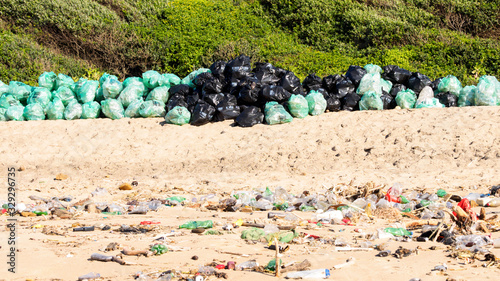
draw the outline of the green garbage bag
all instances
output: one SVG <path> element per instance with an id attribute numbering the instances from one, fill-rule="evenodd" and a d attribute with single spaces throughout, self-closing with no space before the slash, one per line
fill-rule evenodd
<path id="1" fill-rule="evenodd" d="M 382 91 L 381 78 L 380 73 L 376 72 L 376 73 L 369 74 L 365 74 L 362 78 L 356 91 L 358 95 L 363 95 L 368 92 L 372 91 L 376 93 L 376 94 L 380 96 L 382 95 Z"/>
<path id="2" fill-rule="evenodd" d="M 24 121 L 24 115 L 23 117 L 24 111 L 24 106 L 20 105 L 13 105 L 15 106 L 10 106 L 7 110 L 5 114 L 5 116 L 8 120 L 17 121 Z"/>
<path id="3" fill-rule="evenodd" d="M 376 73 L 382 73 L 383 71 L 381 67 L 377 65 L 372 64 L 368 64 L 363 67 L 367 72 L 367 73 L 371 74 Z"/>
<path id="4" fill-rule="evenodd" d="M 439 99 L 435 98 L 427 98 L 420 101 L 417 101 L 415 108 L 444 108 L 445 106 L 439 102 Z"/>
<path id="5" fill-rule="evenodd" d="M 457 96 L 458 97 L 462 88 L 461 82 L 454 76 L 453 75 L 449 75 L 444 78 L 441 81 L 438 85 L 438 92 L 440 93 L 449 92 Z"/>
<path id="6" fill-rule="evenodd" d="M 0 82 L 0 97 L 4 94 L 8 93 L 9 91 L 9 86 L 5 84 L 1 81 Z"/>
<path id="7" fill-rule="evenodd" d="M 309 110 L 309 114 L 314 116 L 315 115 L 319 115 L 325 112 L 327 105 L 326 101 L 323 95 L 317 91 L 312 90 L 306 97 L 305 97 L 308 103 Z"/>
<path id="8" fill-rule="evenodd" d="M 56 97 L 60 99 L 63 103 L 65 107 L 71 102 L 71 101 L 76 100 L 75 94 L 67 87 L 63 86 L 56 90 L 57 91 L 52 92 L 52 100 Z"/>
<path id="9" fill-rule="evenodd" d="M 108 74 L 109 73 L 105 73 L 100 77 L 99 82 L 100 87 L 102 87 L 105 81 L 111 78 L 116 79 L 114 80 L 119 80 L 117 76 Z"/>
<path id="10" fill-rule="evenodd" d="M 192 82 L 193 79 L 200 74 L 206 72 L 211 72 L 210 69 L 205 68 L 201 68 L 192 72 L 182 79 L 180 84 L 185 84 L 192 88 L 195 88 L 195 86 Z"/>
<path id="11" fill-rule="evenodd" d="M 13 81 L 12 80 L 9 84 L 9 93 L 11 94 L 19 101 L 23 104 L 26 104 L 26 102 L 31 92 L 32 87 L 21 82 Z"/>
<path id="12" fill-rule="evenodd" d="M 94 101 L 95 98 L 99 87 L 99 82 L 94 80 L 89 80 L 85 82 L 84 82 L 82 86 L 78 88 L 76 94 L 78 101 L 82 104 L 84 104 L 89 102 Z"/>
<path id="13" fill-rule="evenodd" d="M 373 91 L 369 91 L 364 94 L 361 98 L 359 105 L 360 110 L 383 110 L 383 102 L 381 98 L 378 94 Z"/>
<path id="14" fill-rule="evenodd" d="M 49 103 L 46 109 L 47 119 L 52 120 L 59 120 L 64 118 L 64 115 L 65 107 L 61 99 L 57 97 L 50 102 Z"/>
<path id="15" fill-rule="evenodd" d="M 397 105 L 403 109 L 407 109 L 414 108 L 417 99 L 416 94 L 410 89 L 409 89 L 398 92 L 396 97 L 396 101 Z"/>
<path id="16" fill-rule="evenodd" d="M 167 74 L 162 74 L 163 78 L 163 79 L 168 81 L 170 87 L 172 86 L 181 84 L 181 80 L 177 75 L 169 73 L 165 73 Z"/>
<path id="17" fill-rule="evenodd" d="M 98 102 L 101 102 L 103 99 L 104 101 L 103 90 L 100 86 L 100 88 L 98 88 L 95 99 L 94 100 Z"/>
<path id="18" fill-rule="evenodd" d="M 34 87 L 27 101 L 28 104 L 39 103 L 43 108 L 45 110 L 51 99 L 52 94 L 51 93 L 47 88 L 39 87 Z"/>
<path id="19" fill-rule="evenodd" d="M 143 101 L 142 98 L 138 99 L 129 104 L 129 105 L 125 111 L 124 116 L 130 118 L 142 117 L 140 116 L 139 110 L 144 101 Z"/>
<path id="20" fill-rule="evenodd" d="M 477 92 L 475 96 L 474 103 L 477 106 L 491 106 L 500 105 L 500 84 L 496 77 L 492 76 L 488 76 L 484 75 L 479 79 L 479 83 L 477 85 Z"/>
<path id="21" fill-rule="evenodd" d="M 266 103 L 264 113 L 266 122 L 270 125 L 288 123 L 292 121 L 293 117 L 287 112 L 283 106 L 274 101 L 272 102 L 268 102 Z"/>
<path id="22" fill-rule="evenodd" d="M 467 86 L 463 88 L 460 92 L 458 101 L 458 105 L 459 107 L 470 106 L 474 106 L 475 104 L 475 98 L 477 91 L 477 86 L 471 85 L 473 86 Z"/>
<path id="23" fill-rule="evenodd" d="M 159 86 L 159 81 L 160 81 L 162 77 L 160 73 L 154 70 L 149 70 L 142 74 L 143 82 L 146 87 L 150 89 L 153 89 Z"/>
<path id="24" fill-rule="evenodd" d="M 57 75 L 53 72 L 45 72 L 39 76 L 38 81 L 39 87 L 42 87 L 48 89 L 49 91 L 53 91 L 54 90 L 56 85 L 56 81 Z"/>
<path id="25" fill-rule="evenodd" d="M 45 114 L 44 109 L 42 105 L 38 103 L 31 103 L 33 104 L 29 104 L 24 108 L 23 115 L 25 119 L 26 120 L 45 120 Z M 48 90 L 44 88 L 44 89 L 48 91 Z"/>
<path id="26" fill-rule="evenodd" d="M 8 110 L 4 108 L 0 108 L 0 121 L 8 121 L 7 117 L 5 115 L 6 111 Z"/>
<path id="27" fill-rule="evenodd" d="M 95 101 L 90 101 L 88 102 L 83 104 L 82 107 L 82 112 L 81 119 L 94 119 L 99 117 L 101 111 L 101 107 L 99 103 Z"/>
<path id="28" fill-rule="evenodd" d="M 73 79 L 67 75 L 63 74 L 58 74 L 56 78 L 56 84 L 55 88 L 56 90 L 60 88 L 61 87 L 66 87 L 70 89 L 71 89 L 74 83 L 75 83 Z"/>
<path id="29" fill-rule="evenodd" d="M 241 234 L 241 238 L 247 240 L 253 240 L 251 241 L 261 240 L 259 239 L 265 236 L 265 234 L 264 230 L 257 228 L 253 227 L 253 228 L 243 230 Z"/>
<path id="30" fill-rule="evenodd" d="M 169 87 L 167 86 L 160 86 L 150 91 L 146 99 L 147 100 L 153 100 L 160 101 L 164 103 L 167 103 L 169 98 Z"/>
<path id="31" fill-rule="evenodd" d="M 159 101 L 154 101 L 151 100 L 143 102 L 139 109 L 139 113 L 142 117 L 147 118 L 160 117 L 164 117 L 166 113 L 165 105 L 163 102 Z"/>
<path id="32" fill-rule="evenodd" d="M 70 88 L 77 96 L 78 99 L 78 90 L 89 80 L 85 78 L 79 78 L 79 80 L 74 83 L 73 84 Z"/>
<path id="33" fill-rule="evenodd" d="M 122 83 L 116 79 L 112 78 L 108 78 L 103 84 L 102 86 L 103 90 L 103 95 L 105 99 L 115 99 L 119 95 L 123 88 Z"/>
<path id="34" fill-rule="evenodd" d="M 306 99 L 301 95 L 294 95 L 292 94 L 288 102 L 288 108 L 292 116 L 298 118 L 304 118 L 308 116 L 309 110 L 308 103 Z"/>
<path id="35" fill-rule="evenodd" d="M 138 99 L 142 98 L 143 93 L 142 89 L 138 86 L 132 84 L 123 89 L 119 96 L 118 95 L 118 99 L 122 104 L 124 108 L 126 108 L 134 101 Z"/>
<path id="36" fill-rule="evenodd" d="M 66 107 L 64 113 L 64 119 L 69 120 L 71 120 L 80 119 L 82 114 L 82 105 L 75 99 L 71 101 L 70 101 Z"/>
<path id="37" fill-rule="evenodd" d="M 125 90 L 125 88 L 133 85 L 141 89 L 142 96 L 145 96 L 148 92 L 148 90 L 143 82 L 143 79 L 139 77 L 129 77 L 125 79 L 123 83 L 123 87 Z"/>
<path id="38" fill-rule="evenodd" d="M 391 90 L 393 85 L 392 82 L 389 81 L 384 79 L 381 79 L 381 86 L 383 91 L 387 93 L 390 93 Z"/>
<path id="39" fill-rule="evenodd" d="M 101 109 L 104 115 L 109 118 L 114 119 L 120 119 L 125 117 L 124 114 L 124 109 L 122 105 L 118 100 L 114 99 L 107 99 L 102 101 L 101 102 Z"/>
<path id="40" fill-rule="evenodd" d="M 188 124 L 190 120 L 191 116 L 191 114 L 187 108 L 180 106 L 176 106 L 166 114 L 165 119 L 166 122 L 172 124 L 181 125 Z"/>
<path id="41" fill-rule="evenodd" d="M 10 106 L 15 106 L 15 105 L 19 106 L 22 105 L 12 94 L 8 93 L 4 93 L 0 98 L 0 108 L 8 109 Z"/>

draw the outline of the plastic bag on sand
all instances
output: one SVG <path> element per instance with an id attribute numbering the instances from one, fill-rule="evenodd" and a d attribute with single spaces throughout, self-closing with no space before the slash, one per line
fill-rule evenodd
<path id="1" fill-rule="evenodd" d="M 293 117 L 286 111 L 284 107 L 276 102 L 268 102 L 267 104 L 266 102 L 264 113 L 265 111 L 265 117 L 266 123 L 270 125 L 288 123 L 292 121 Z"/>
<path id="2" fill-rule="evenodd" d="M 476 106 L 491 106 L 500 105 L 500 82 L 493 76 L 485 76 L 480 77 L 477 87 L 477 92 L 475 97 L 474 102 Z"/>
<path id="3" fill-rule="evenodd" d="M 25 120 L 23 115 L 24 111 L 24 106 L 20 105 L 16 105 L 14 106 L 10 106 L 7 110 L 5 114 L 5 116 L 8 120 L 19 121 L 23 121 Z"/>
<path id="4" fill-rule="evenodd" d="M 57 75 L 53 72 L 45 72 L 39 76 L 38 81 L 39 87 L 42 87 L 47 89 L 50 91 L 54 90 L 55 88 Z"/>
<path id="5" fill-rule="evenodd" d="M 82 86 L 78 88 L 76 94 L 77 98 L 80 103 L 84 104 L 88 102 L 94 101 L 95 98 L 98 90 L 99 84 L 99 82 L 94 80 L 89 80 L 85 82 L 84 82 Z"/>
<path id="6" fill-rule="evenodd" d="M 140 117 L 139 109 L 144 101 L 142 99 L 138 99 L 129 104 L 129 105 L 125 111 L 124 115 L 126 116 L 124 117 L 133 118 Z"/>
<path id="7" fill-rule="evenodd" d="M 165 119 L 166 122 L 172 124 L 181 125 L 188 124 L 190 120 L 191 116 L 190 112 L 184 107 L 176 106 L 166 114 Z"/>
<path id="8" fill-rule="evenodd" d="M 215 113 L 216 113 L 216 109 L 211 105 L 205 102 L 201 101 L 196 104 L 192 113 L 191 118 L 191 124 L 195 126 L 200 126 L 209 123 L 212 119 Z"/>
<path id="9" fill-rule="evenodd" d="M 306 99 L 301 95 L 292 95 L 289 100 L 288 103 L 288 108 L 293 117 L 300 118 L 304 118 L 308 116 L 309 110 L 308 103 Z"/>
<path id="10" fill-rule="evenodd" d="M 63 103 L 60 98 L 56 97 L 48 104 L 48 105 L 46 109 L 47 119 L 52 120 L 59 120 L 64 118 L 64 115 L 65 107 Z"/>
<path id="11" fill-rule="evenodd" d="M 161 86 L 152 90 L 148 95 L 146 99 L 147 100 L 154 100 L 159 101 L 165 103 L 167 103 L 169 98 L 169 87 L 167 86 Z"/>
<path id="12" fill-rule="evenodd" d="M 148 118 L 157 117 L 161 117 L 165 116 L 166 112 L 164 103 L 160 101 L 154 101 L 151 100 L 143 102 L 139 109 L 139 114 L 143 117 Z"/>
<path id="13" fill-rule="evenodd" d="M 474 106 L 475 104 L 475 99 L 477 91 L 477 86 L 471 85 L 473 86 L 467 86 L 463 88 L 460 92 L 458 101 L 458 105 L 459 107 L 470 106 Z"/>
<path id="14" fill-rule="evenodd" d="M 438 85 L 438 91 L 441 93 L 449 92 L 453 94 L 458 97 L 462 88 L 461 82 L 454 76 L 453 75 L 449 75 L 444 78 L 441 81 Z"/>
<path id="15" fill-rule="evenodd" d="M 415 93 L 410 89 L 406 89 L 408 90 L 401 91 L 397 94 L 396 99 L 397 105 L 403 109 L 408 109 L 413 108 L 415 107 L 416 99 L 417 99 Z"/>
<path id="16" fill-rule="evenodd" d="M 0 98 L 0 108 L 8 109 L 10 106 L 18 105 L 22 105 L 12 94 L 8 93 L 4 93 Z"/>
<path id="17" fill-rule="evenodd" d="M 109 99 L 109 98 L 113 99 L 117 97 L 119 95 L 123 88 L 122 83 L 118 81 L 119 80 L 113 78 L 109 78 L 104 82 L 102 86 L 103 90 L 103 94 L 104 98 Z"/>
<path id="18" fill-rule="evenodd" d="M 420 92 L 418 99 L 417 99 L 415 108 L 440 108 L 444 107 L 444 105 L 440 103 L 438 99 L 434 97 L 434 93 L 431 87 L 429 86 L 425 86 Z"/>
<path id="19" fill-rule="evenodd" d="M 364 75 L 362 79 L 360 81 L 359 86 L 356 91 L 357 94 L 362 95 L 368 92 L 375 92 L 378 96 L 382 95 L 381 77 L 379 72 L 376 73 Z"/>
<path id="20" fill-rule="evenodd" d="M 251 127 L 257 124 L 261 124 L 263 122 L 264 116 L 264 115 L 258 107 L 252 106 L 248 106 L 250 107 L 245 108 L 242 112 L 235 120 L 238 125 L 242 127 Z"/>
<path id="21" fill-rule="evenodd" d="M 118 100 L 114 99 L 108 99 L 101 101 L 101 109 L 104 115 L 109 118 L 114 119 L 119 119 L 124 118 L 124 109 L 122 105 Z"/>
<path id="22" fill-rule="evenodd" d="M 0 121 L 8 121 L 7 117 L 5 115 L 6 111 L 8 110 L 4 108 L 0 108 Z"/>
<path id="23" fill-rule="evenodd" d="M 9 84 L 9 93 L 13 95 L 17 100 L 24 104 L 25 104 L 31 92 L 32 87 L 21 82 L 13 81 L 12 80 Z"/>
<path id="24" fill-rule="evenodd" d="M 382 100 L 379 95 L 375 92 L 373 91 L 369 91 L 364 94 L 361 98 L 359 105 L 360 110 L 383 110 L 384 105 Z"/>
<path id="25" fill-rule="evenodd" d="M 82 105 L 82 112 L 81 119 L 94 119 L 98 117 L 99 117 L 101 111 L 101 107 L 99 103 L 95 101 L 91 101 Z"/>
<path id="26" fill-rule="evenodd" d="M 27 103 L 30 104 L 38 103 L 39 104 L 45 109 L 49 103 L 51 99 L 51 93 L 48 89 L 40 87 L 35 87 L 37 88 L 33 88 L 32 92 L 28 98 Z"/>
<path id="27" fill-rule="evenodd" d="M 141 87 L 134 85 L 129 85 L 121 91 L 121 92 L 117 99 L 121 102 L 124 108 L 126 108 L 134 101 L 138 99 L 142 98 L 143 92 L 141 88 Z"/>
<path id="28" fill-rule="evenodd" d="M 78 103 L 79 102 L 75 99 L 70 102 L 65 109 L 64 114 L 64 119 L 69 120 L 71 120 L 80 119 L 80 118 L 82 114 L 82 105 Z"/>
<path id="29" fill-rule="evenodd" d="M 44 110 L 41 104 L 37 103 L 33 103 L 28 105 L 24 108 L 23 114 L 25 119 L 28 120 L 43 120 L 45 119 L 45 115 Z"/>
<path id="30" fill-rule="evenodd" d="M 307 103 L 308 101 L 309 113 L 311 115 L 319 115 L 325 112 L 327 104 L 325 99 L 323 95 L 320 93 L 316 91 L 311 91 L 306 97 Z"/>
<path id="31" fill-rule="evenodd" d="M 52 93 L 52 98 L 53 100 L 56 96 L 57 97 L 63 102 L 64 106 L 67 106 L 69 103 L 71 101 L 75 99 L 77 99 L 76 98 L 73 92 L 68 88 L 63 86 L 64 87 L 61 87 Z"/>

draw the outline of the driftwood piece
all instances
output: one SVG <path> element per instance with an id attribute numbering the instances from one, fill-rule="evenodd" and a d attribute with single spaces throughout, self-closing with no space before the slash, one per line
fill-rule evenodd
<path id="1" fill-rule="evenodd" d="M 263 228 L 266 226 L 263 224 L 252 223 L 248 223 L 244 222 L 243 224 L 242 222 L 242 226 L 250 227 Z M 277 226 L 279 230 L 291 230 L 295 229 L 295 226 Z"/>
<path id="2" fill-rule="evenodd" d="M 307 270 L 311 267 L 311 263 L 306 259 L 300 263 L 297 263 L 290 266 L 288 266 L 282 269 L 281 272 L 284 273 L 294 271 L 302 271 Z"/>
<path id="3" fill-rule="evenodd" d="M 116 262 L 120 264 L 120 265 L 124 265 L 128 264 L 127 262 L 116 256 L 107 256 L 99 253 L 96 253 L 92 254 L 89 260 L 93 261 L 112 262 Z"/>
<path id="4" fill-rule="evenodd" d="M 153 252 L 152 252 L 148 250 L 132 250 L 124 249 L 120 252 L 124 255 L 131 256 L 143 256 L 148 257 L 153 255 Z"/>

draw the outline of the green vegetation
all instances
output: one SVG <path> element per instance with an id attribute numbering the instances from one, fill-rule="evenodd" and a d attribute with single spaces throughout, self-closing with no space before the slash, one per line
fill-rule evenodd
<path id="1" fill-rule="evenodd" d="M 123 78 L 138 75 L 149 69 L 175 73 L 182 76 L 199 67 L 208 67 L 214 60 L 227 60 L 242 53 L 250 56 L 255 61 L 268 61 L 276 65 L 293 71 L 301 78 L 312 72 L 322 75 L 344 72 L 351 64 L 363 65 L 369 63 L 382 65 L 395 64 L 413 71 L 419 71 L 435 78 L 453 73 L 465 84 L 477 83 L 477 78 L 484 74 L 500 76 L 500 0 L 487 1 L 455 0 L 261 0 L 63 0 L 0 0 L 0 81 L 15 80 L 35 85 L 38 77 L 44 70 L 65 73 L 73 77 L 95 78 L 105 71 Z"/>

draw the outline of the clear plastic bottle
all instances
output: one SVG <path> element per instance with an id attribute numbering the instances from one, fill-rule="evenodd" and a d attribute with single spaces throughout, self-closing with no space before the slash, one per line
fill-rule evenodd
<path id="1" fill-rule="evenodd" d="M 499 207 L 500 205 L 500 198 L 495 198 L 491 200 L 485 205 L 488 207 Z"/>
<path id="2" fill-rule="evenodd" d="M 239 270 L 252 269 L 259 266 L 259 265 L 255 260 L 251 260 L 249 261 L 244 262 L 240 264 L 237 264 L 235 268 L 237 270 Z"/>
<path id="3" fill-rule="evenodd" d="M 299 271 L 293 272 L 289 272 L 286 276 L 286 278 L 291 279 L 324 279 L 329 277 L 331 272 L 327 269 L 317 269 L 315 270 Z"/>

